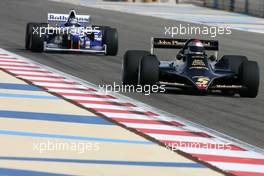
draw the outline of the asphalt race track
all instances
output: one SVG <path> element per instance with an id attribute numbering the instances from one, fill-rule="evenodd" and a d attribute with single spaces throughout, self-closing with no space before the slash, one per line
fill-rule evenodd
<path id="1" fill-rule="evenodd" d="M 129 49 L 143 49 L 150 50 L 150 36 L 161 36 L 164 32 L 164 26 L 174 26 L 180 23 L 180 22 L 148 17 L 96 9 L 40 0 L 1 0 L 0 3 L 0 47 L 7 50 L 32 59 L 43 64 L 47 65 L 98 85 L 115 83 L 120 84 L 121 74 L 121 66 L 123 54 Z M 255 60 L 259 63 L 261 76 L 261 83 L 258 97 L 254 99 L 235 97 L 226 97 L 213 95 L 205 96 L 174 94 L 154 94 L 147 96 L 140 94 L 125 94 L 128 96 L 148 104 L 202 125 L 226 134 L 264 149 L 264 91 L 263 87 L 264 65 L 264 38 L 263 34 L 259 34 L 240 31 L 232 31 L 232 35 L 228 36 L 221 36 L 220 41 L 220 55 L 227 54 L 239 54 L 248 56 L 249 59 Z M 27 22 L 45 22 L 47 12 L 67 13 L 72 8 L 76 9 L 77 13 L 84 14 L 90 14 L 94 23 L 99 24 L 109 25 L 118 29 L 119 35 L 119 52 L 117 57 L 78 54 L 42 53 L 32 53 L 24 49 L 24 43 L 25 27 Z M 189 38 L 192 36 L 180 36 Z"/>

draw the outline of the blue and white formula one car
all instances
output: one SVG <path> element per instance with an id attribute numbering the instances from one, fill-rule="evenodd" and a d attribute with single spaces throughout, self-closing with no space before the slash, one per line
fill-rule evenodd
<path id="1" fill-rule="evenodd" d="M 95 53 L 99 53 L 107 55 L 116 55 L 118 51 L 118 39 L 117 30 L 108 26 L 100 26 L 91 24 L 91 19 L 89 15 L 76 15 L 75 10 L 70 10 L 69 14 L 64 14 L 48 13 L 48 23 L 28 23 L 26 28 L 25 43 L 25 48 L 34 52 L 51 51 L 74 52 Z M 51 23 L 59 23 L 52 26 Z"/>

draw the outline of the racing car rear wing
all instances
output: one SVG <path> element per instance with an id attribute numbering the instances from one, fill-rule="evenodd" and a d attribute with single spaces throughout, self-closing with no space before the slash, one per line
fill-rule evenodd
<path id="1" fill-rule="evenodd" d="M 188 41 L 188 39 L 184 39 L 166 38 L 152 38 L 151 41 L 151 51 L 152 55 L 154 52 L 154 48 L 172 49 L 182 49 L 187 41 Z M 205 50 L 218 51 L 219 47 L 218 42 L 217 40 L 199 40 L 203 43 Z"/>
<path id="2" fill-rule="evenodd" d="M 48 13 L 48 22 L 66 22 L 68 20 L 69 14 L 62 14 L 52 13 Z M 89 23 L 91 19 L 90 20 L 90 15 L 76 15 L 76 17 L 78 21 L 78 22 L 83 23 Z"/>

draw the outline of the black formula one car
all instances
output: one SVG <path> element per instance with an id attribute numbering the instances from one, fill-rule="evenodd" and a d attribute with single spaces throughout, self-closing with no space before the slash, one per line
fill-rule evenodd
<path id="1" fill-rule="evenodd" d="M 259 83 L 259 70 L 257 62 L 248 60 L 247 57 L 238 55 L 225 55 L 219 60 L 217 56 L 218 52 L 218 41 L 209 40 L 183 39 L 161 38 L 152 38 L 151 44 L 152 42 L 151 52 L 139 50 L 130 50 L 125 53 L 123 62 L 122 83 L 125 85 L 163 85 L 166 89 L 170 88 L 175 89 L 175 88 L 200 93 L 218 93 L 228 95 L 233 95 L 238 94 L 242 97 L 256 97 L 258 93 Z M 173 49 L 180 49 L 180 50 L 173 61 L 160 61 L 154 53 L 154 48 Z M 205 51 L 210 51 L 215 53 L 211 55 L 207 55 Z"/>

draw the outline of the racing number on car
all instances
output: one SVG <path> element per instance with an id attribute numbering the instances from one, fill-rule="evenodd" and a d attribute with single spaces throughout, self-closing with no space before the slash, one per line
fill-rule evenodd
<path id="1" fill-rule="evenodd" d="M 201 77 L 197 79 L 196 84 L 199 88 L 206 88 L 210 80 L 208 77 Z"/>

